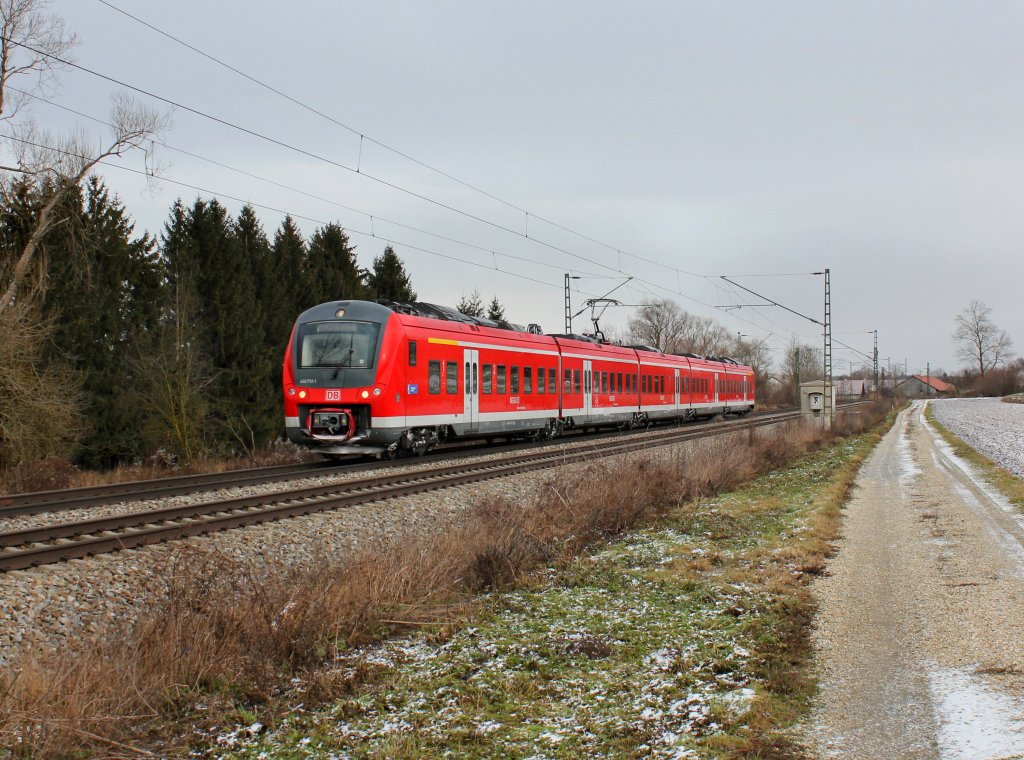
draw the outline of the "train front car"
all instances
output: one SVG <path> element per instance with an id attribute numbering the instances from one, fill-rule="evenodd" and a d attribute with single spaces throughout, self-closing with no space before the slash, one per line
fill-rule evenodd
<path id="1" fill-rule="evenodd" d="M 383 454 L 402 432 L 374 426 L 374 420 L 404 415 L 402 389 L 395 388 L 391 376 L 402 340 L 403 327 L 392 310 L 377 303 L 358 301 L 338 301 L 319 305 L 302 313 L 295 324 L 284 358 L 283 376 L 286 430 L 289 440 L 325 455 L 358 454 Z"/>

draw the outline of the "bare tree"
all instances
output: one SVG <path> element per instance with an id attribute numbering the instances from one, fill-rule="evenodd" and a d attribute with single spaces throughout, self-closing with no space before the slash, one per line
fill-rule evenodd
<path id="1" fill-rule="evenodd" d="M 71 451 L 82 427 L 82 419 L 78 412 L 80 397 L 77 378 L 72 370 L 59 365 L 40 363 L 38 349 L 49 333 L 50 325 L 38 315 L 38 305 L 26 300 L 13 304 L 9 318 L 0 320 L 0 468 L 47 456 L 65 456 Z"/>
<path id="2" fill-rule="evenodd" d="M 745 340 L 738 335 L 728 353 L 730 356 L 738 361 L 751 367 L 755 375 L 756 389 L 758 393 L 762 391 L 770 371 L 772 362 L 770 350 L 767 344 L 767 338 L 756 340 Z"/>
<path id="3" fill-rule="evenodd" d="M 721 356 L 730 353 L 733 343 L 732 334 L 712 317 L 703 317 L 683 311 L 683 316 L 680 322 L 675 351 L 693 353 L 701 355 Z"/>
<path id="4" fill-rule="evenodd" d="M 179 283 L 174 291 L 174 301 L 165 321 L 153 335 L 147 336 L 149 342 L 140 346 L 139 355 L 132 368 L 137 377 L 136 402 L 141 412 L 144 437 L 150 446 L 169 449 L 179 461 L 189 463 L 205 451 L 207 424 L 210 405 L 209 392 L 217 377 L 208 360 L 209 352 L 202 347 L 196 326 L 194 296 L 188 283 Z M 240 426 L 233 433 L 240 435 Z"/>
<path id="5" fill-rule="evenodd" d="M 671 353 L 693 353 L 703 355 L 718 355 L 727 354 L 732 346 L 731 333 L 711 317 L 703 317 L 687 312 L 668 298 L 643 303 L 628 323 L 631 340 Z"/>
<path id="6" fill-rule="evenodd" d="M 56 72 L 70 62 L 70 53 L 77 43 L 77 36 L 69 31 L 61 18 L 48 12 L 49 0 L 0 0 L 0 106 L 0 118 L 10 121 L 30 95 L 24 92 L 12 92 L 8 85 L 12 79 L 19 78 L 34 80 L 34 89 L 44 92 L 52 91 L 57 81 Z"/>
<path id="7" fill-rule="evenodd" d="M 998 328 L 990 319 L 991 309 L 980 301 L 974 299 L 955 319 L 956 328 L 952 336 L 957 343 L 957 356 L 964 361 L 978 368 L 979 376 L 984 377 L 986 373 L 1006 362 L 1012 355 L 1012 340 L 1006 332 Z"/>
<path id="8" fill-rule="evenodd" d="M 55 223 L 54 212 L 65 192 L 79 185 L 97 165 L 106 158 L 142 148 L 151 137 L 169 125 L 168 116 L 138 103 L 125 94 L 115 95 L 110 118 L 111 136 L 105 141 L 96 140 L 83 133 L 59 136 L 39 128 L 24 108 L 29 98 L 55 87 L 57 73 L 70 59 L 70 53 L 77 41 L 75 35 L 67 30 L 62 19 L 48 12 L 49 0 L 0 0 L 0 125 L 0 141 L 8 162 L 0 164 L 0 193 L 8 204 L 14 192 L 29 188 L 33 202 L 32 223 L 20 251 L 15 254 L 13 264 L 5 268 L 6 282 L 0 284 L 0 317 L 12 306 L 20 290 L 32 290 L 27 281 L 42 240 Z M 18 89 L 11 84 L 17 81 L 29 89 Z"/>
<path id="9" fill-rule="evenodd" d="M 629 338 L 639 344 L 647 345 L 662 351 L 674 351 L 680 333 L 683 312 L 676 303 L 668 299 L 645 302 L 638 308 L 634 316 L 628 320 Z"/>

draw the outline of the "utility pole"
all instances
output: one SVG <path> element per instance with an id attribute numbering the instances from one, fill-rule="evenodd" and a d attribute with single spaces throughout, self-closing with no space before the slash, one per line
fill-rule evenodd
<path id="1" fill-rule="evenodd" d="M 824 341 L 823 364 L 824 384 L 824 402 L 827 424 L 831 425 L 835 412 L 834 397 L 832 387 L 832 336 L 831 313 L 830 271 L 827 267 L 824 271 L 825 288 L 824 303 Z"/>
<path id="2" fill-rule="evenodd" d="M 875 389 L 874 399 L 880 399 L 879 370 L 878 341 L 878 330 L 874 329 L 873 370 L 873 377 Z"/>
<path id="3" fill-rule="evenodd" d="M 800 355 L 800 346 L 798 343 L 795 348 L 795 370 L 794 374 L 795 380 L 795 396 L 798 403 L 802 403 L 800 395 L 801 376 Z"/>
<path id="4" fill-rule="evenodd" d="M 571 334 L 571 321 L 572 317 L 570 291 L 570 273 L 565 273 L 564 297 L 565 321 L 565 330 L 566 334 Z"/>

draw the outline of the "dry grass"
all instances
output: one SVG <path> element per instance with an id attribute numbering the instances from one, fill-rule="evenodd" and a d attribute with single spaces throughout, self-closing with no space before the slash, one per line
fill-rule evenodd
<path id="1" fill-rule="evenodd" d="M 721 436 L 668 452 L 593 463 L 583 473 L 552 480 L 529 505 L 494 500 L 473 505 L 458 524 L 442 526 L 433 535 L 409 534 L 343 559 L 326 555 L 312 567 L 271 569 L 257 577 L 225 557 L 193 550 L 183 551 L 161 601 L 131 630 L 82 642 L 76 651 L 31 655 L 0 676 L 0 739 L 18 755 L 42 758 L 130 750 L 129 745 L 152 744 L 179 749 L 187 742 L 186 726 L 272 702 L 290 676 L 299 673 L 313 686 L 309 699 L 327 699 L 354 687 L 363 676 L 341 675 L 322 669 L 339 652 L 412 626 L 455 625 L 477 592 L 514 586 L 542 563 L 573 558 L 585 548 L 689 502 L 728 489 L 820 445 L 828 437 L 818 429 L 795 425 L 753 435 Z M 859 432 L 885 415 L 886 407 L 838 423 L 832 432 Z M 818 567 L 824 549 L 818 544 L 806 559 L 793 559 L 807 568 Z M 194 712 L 197 700 L 207 705 L 203 713 Z M 806 620 L 792 622 L 801 631 Z"/>

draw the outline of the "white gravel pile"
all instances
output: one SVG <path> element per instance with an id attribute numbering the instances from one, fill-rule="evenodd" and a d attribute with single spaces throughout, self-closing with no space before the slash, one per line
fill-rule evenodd
<path id="1" fill-rule="evenodd" d="M 945 399 L 930 402 L 937 420 L 958 437 L 1017 476 L 1024 479 L 1024 404 L 1005 403 L 997 399 L 984 398 L 980 399 Z"/>

